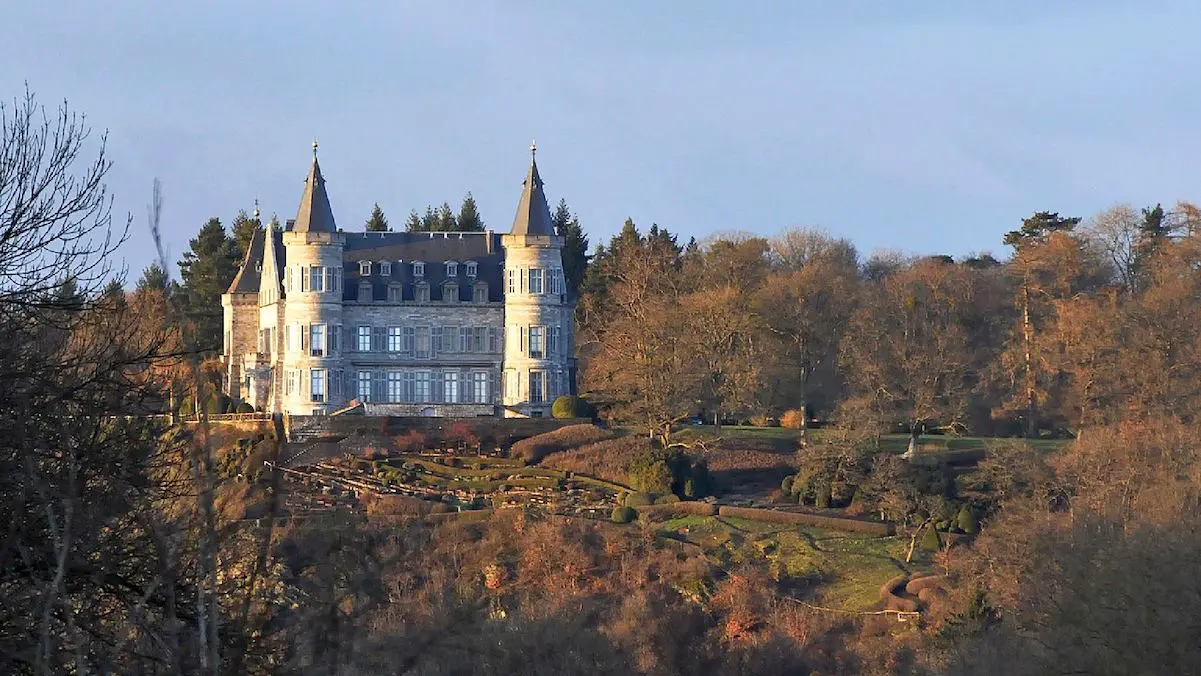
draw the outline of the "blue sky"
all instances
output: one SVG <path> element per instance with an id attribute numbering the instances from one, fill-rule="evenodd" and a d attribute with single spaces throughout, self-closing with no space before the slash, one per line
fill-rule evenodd
<path id="1" fill-rule="evenodd" d="M 9 100 L 27 83 L 48 105 L 65 98 L 99 130 L 108 129 L 116 212 L 134 215 L 133 239 L 122 249 L 134 277 L 153 257 L 144 219 L 154 177 L 162 179 L 167 243 L 175 260 L 206 217 L 230 218 L 258 198 L 265 213 L 289 219 L 296 209 L 315 137 L 339 226 L 359 230 L 376 200 L 398 227 L 410 210 L 474 192 L 488 226 L 502 231 L 511 224 L 533 137 L 550 199 L 566 198 L 595 242 L 614 234 L 626 216 L 700 238 L 713 231 L 739 229 L 771 234 L 793 225 L 818 226 L 851 239 L 864 252 L 890 247 L 916 253 L 1001 252 L 1000 235 L 1036 209 L 1087 216 L 1120 201 L 1142 204 L 1200 198 L 1196 164 L 1201 155 L 1201 2 L 973 2 L 932 0 L 857 2 L 450 0 L 379 2 L 277 1 L 44 0 L 6 5 L 0 43 L 0 95 Z"/>

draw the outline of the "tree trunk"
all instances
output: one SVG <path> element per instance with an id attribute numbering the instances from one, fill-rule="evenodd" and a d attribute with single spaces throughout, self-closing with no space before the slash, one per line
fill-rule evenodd
<path id="1" fill-rule="evenodd" d="M 917 542 L 925 527 L 931 523 L 931 519 L 928 519 L 919 525 L 912 535 L 910 541 L 905 559 L 906 564 L 910 563 L 911 559 L 916 547 Z"/>
<path id="2" fill-rule="evenodd" d="M 1030 293 L 1028 281 L 1024 281 L 1022 289 L 1023 307 L 1023 324 L 1024 362 L 1026 374 L 1026 385 L 1025 389 L 1027 413 L 1026 428 L 1026 438 L 1032 438 L 1036 436 L 1037 428 L 1037 415 L 1036 382 L 1032 355 L 1033 329 L 1030 312 Z"/>

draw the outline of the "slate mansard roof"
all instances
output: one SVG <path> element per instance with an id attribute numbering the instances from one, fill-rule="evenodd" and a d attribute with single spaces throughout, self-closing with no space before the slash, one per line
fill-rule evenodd
<path id="1" fill-rule="evenodd" d="M 416 283 L 423 282 L 429 284 L 431 301 L 442 301 L 444 285 L 452 280 L 458 284 L 459 301 L 472 301 L 476 282 L 487 282 L 490 302 L 503 301 L 503 252 L 499 233 L 485 232 L 439 232 L 435 233 L 377 232 L 342 233 L 345 242 L 343 258 L 343 300 L 359 301 L 360 284 L 365 280 L 371 284 L 373 301 L 387 300 L 389 286 L 400 282 L 403 300 L 413 300 Z M 250 294 L 259 292 L 266 247 L 269 240 L 275 262 L 276 284 L 282 288 L 283 271 L 286 266 L 286 252 L 280 230 L 269 227 L 255 233 L 241 267 L 228 289 L 228 293 Z M 534 156 L 535 148 L 531 146 L 531 160 L 511 231 L 515 235 L 552 236 L 556 234 Z M 314 142 L 314 158 L 307 177 L 296 219 L 289 221 L 286 230 L 298 232 L 338 232 L 318 162 Z M 448 279 L 445 262 L 458 262 L 458 275 Z M 412 262 L 424 262 L 424 276 L 414 277 Z M 371 275 L 360 275 L 360 261 L 371 261 Z M 466 277 L 467 262 L 477 263 L 477 275 L 473 278 Z M 391 275 L 381 275 L 380 262 L 391 262 Z"/>
<path id="2" fill-rule="evenodd" d="M 345 233 L 343 300 L 357 300 L 361 282 L 365 280 L 371 283 L 374 300 L 386 300 L 388 286 L 400 281 L 404 300 L 412 300 L 416 282 L 429 284 L 431 301 L 443 300 L 443 290 L 447 282 L 457 282 L 460 301 L 472 301 L 475 282 L 487 282 L 490 302 L 503 301 L 502 278 L 504 256 L 497 233 L 457 232 L 414 233 L 404 232 L 364 233 Z M 360 261 L 370 261 L 372 265 L 370 276 L 360 276 Z M 412 262 L 424 262 L 424 276 L 414 277 Z M 457 275 L 452 278 L 446 275 L 446 262 L 457 262 Z M 477 276 L 470 279 L 466 274 L 466 262 L 476 262 Z M 391 275 L 381 275 L 380 262 L 391 262 Z"/>
<path id="3" fill-rule="evenodd" d="M 416 282 L 425 282 L 430 286 L 430 301 L 442 301 L 445 282 L 458 283 L 459 300 L 466 302 L 473 300 L 475 282 L 487 282 L 490 302 L 503 301 L 502 277 L 504 257 L 499 234 L 491 232 L 410 233 L 406 232 L 363 233 L 343 233 L 345 240 L 343 259 L 343 299 L 349 301 L 359 300 L 360 283 L 365 280 L 371 283 L 374 301 L 386 300 L 390 284 L 401 283 L 403 300 L 413 300 Z M 228 293 L 258 293 L 260 289 L 265 240 L 270 232 L 278 274 L 286 265 L 286 250 L 282 243 L 282 234 L 279 230 L 261 229 L 256 232 L 240 269 L 229 288 Z M 413 273 L 413 262 L 424 262 L 424 275 L 418 279 Z M 453 278 L 446 275 L 446 262 L 457 262 L 457 275 Z M 360 275 L 360 264 L 364 260 L 372 263 L 370 275 Z M 467 276 L 467 262 L 475 262 L 478 274 L 473 278 Z M 390 275 L 382 275 L 381 262 L 391 263 Z"/>

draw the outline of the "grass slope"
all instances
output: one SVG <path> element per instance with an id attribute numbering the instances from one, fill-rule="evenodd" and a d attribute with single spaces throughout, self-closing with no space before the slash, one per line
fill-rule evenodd
<path id="1" fill-rule="evenodd" d="M 741 564 L 772 566 L 796 583 L 798 596 L 816 604 L 848 610 L 865 610 L 877 605 L 879 588 L 884 582 L 902 572 L 916 572 L 928 569 L 930 560 L 919 556 L 907 567 L 903 562 L 908 539 L 900 537 L 881 537 L 721 517 L 680 516 L 655 524 L 656 532 L 661 536 L 697 545 L 719 566 L 728 570 Z"/>

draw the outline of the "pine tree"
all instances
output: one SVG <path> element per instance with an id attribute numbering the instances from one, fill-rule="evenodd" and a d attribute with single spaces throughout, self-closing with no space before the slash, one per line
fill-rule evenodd
<path id="1" fill-rule="evenodd" d="M 405 232 L 419 232 L 424 231 L 423 226 L 423 220 L 416 210 L 412 210 L 405 224 Z"/>
<path id="2" fill-rule="evenodd" d="M 169 283 L 166 271 L 156 263 L 153 263 L 143 271 L 141 278 L 136 282 L 136 290 L 157 290 L 166 291 Z"/>
<path id="3" fill-rule="evenodd" d="M 244 210 L 240 210 L 232 221 L 230 230 L 234 242 L 235 262 L 239 266 L 250 247 L 256 232 L 261 226 L 260 220 L 256 217 L 252 217 Z"/>
<path id="4" fill-rule="evenodd" d="M 202 351 L 213 351 L 219 349 L 222 343 L 223 310 L 221 304 L 221 296 L 228 288 L 237 270 L 235 241 L 227 235 L 219 218 L 211 218 L 203 226 L 197 236 L 189 242 L 190 250 L 185 253 L 180 264 L 180 273 L 182 281 L 180 299 L 185 316 L 195 324 L 197 348 Z"/>
<path id="5" fill-rule="evenodd" d="M 366 223 L 366 232 L 386 232 L 391 230 L 388 221 L 378 203 L 375 203 L 370 216 Z"/>
<path id="6" fill-rule="evenodd" d="M 583 232 L 577 216 L 572 214 L 565 200 L 561 198 L 552 217 L 552 222 L 557 233 L 565 239 L 562 254 L 565 280 L 569 294 L 576 294 L 584 280 L 590 258 L 588 254 L 588 238 Z"/>
<path id="7" fill-rule="evenodd" d="M 437 225 L 434 231 L 443 232 L 458 231 L 457 218 L 448 202 L 444 202 L 437 212 Z"/>
<path id="8" fill-rule="evenodd" d="M 461 205 L 457 219 L 457 229 L 461 231 L 472 232 L 483 232 L 485 229 L 485 225 L 479 213 L 477 205 L 471 192 L 469 191 L 464 198 Z"/>

